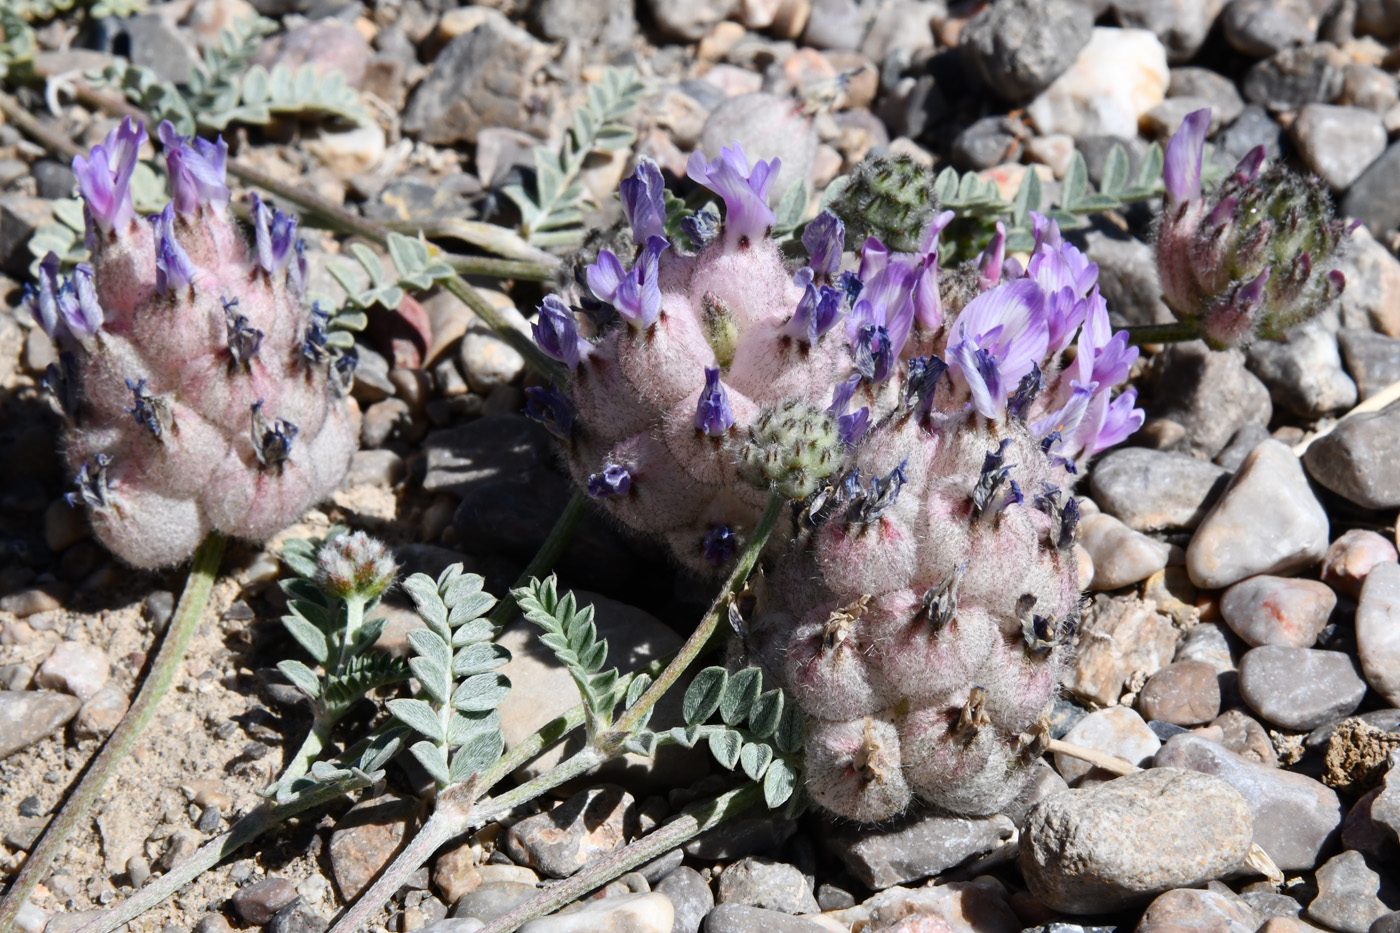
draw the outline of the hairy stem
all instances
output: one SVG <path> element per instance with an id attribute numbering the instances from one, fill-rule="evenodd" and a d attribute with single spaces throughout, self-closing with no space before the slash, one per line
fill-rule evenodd
<path id="1" fill-rule="evenodd" d="M 581 871 L 565 880 L 548 886 L 535 898 L 485 926 L 479 933 L 510 933 L 528 921 L 552 912 L 610 881 L 649 862 L 726 820 L 747 811 L 762 800 L 761 788 L 752 782 L 703 803 L 690 805 L 659 829 L 606 857 L 591 863 Z"/>
<path id="2" fill-rule="evenodd" d="M 60 812 L 50 823 L 0 904 L 0 933 L 11 933 L 17 913 L 77 828 L 86 818 L 107 782 L 150 720 L 177 673 L 186 650 L 202 616 L 214 583 L 227 541 L 225 535 L 211 531 L 197 550 L 180 600 L 159 651 L 137 696 L 124 717 L 93 761 Z"/>
<path id="3" fill-rule="evenodd" d="M 312 788 L 285 803 L 276 805 L 264 803 L 242 818 L 226 832 L 210 840 L 188 858 L 158 878 L 150 881 L 130 898 L 78 929 L 73 933 L 109 933 L 161 903 L 185 885 L 248 843 L 299 813 L 329 803 L 342 796 L 368 786 L 369 782 L 356 778 L 348 779 Z"/>
<path id="4" fill-rule="evenodd" d="M 1199 324 L 1195 323 L 1178 321 L 1164 324 L 1134 325 L 1126 328 L 1131 345 L 1158 344 L 1183 342 L 1202 338 L 1202 334 Z"/>
<path id="5" fill-rule="evenodd" d="M 768 540 L 787 501 L 775 490 L 770 493 L 765 509 L 726 582 L 697 628 L 682 646 L 676 655 L 633 706 L 606 732 L 599 735 L 595 740 L 599 747 L 611 750 L 620 747 L 637 728 L 645 715 L 674 684 L 685 670 L 707 647 L 722 617 L 726 617 L 729 600 L 742 589 Z"/>

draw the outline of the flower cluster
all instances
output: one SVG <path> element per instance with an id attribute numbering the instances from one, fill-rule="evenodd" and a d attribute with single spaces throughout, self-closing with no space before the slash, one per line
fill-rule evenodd
<path id="1" fill-rule="evenodd" d="M 1007 254 L 1000 230 L 971 269 L 941 271 L 937 241 L 952 214 L 935 215 L 914 252 L 896 252 L 874 237 L 848 247 L 843 221 L 824 211 L 802 233 L 810 261 L 794 272 L 785 267 L 767 231 L 774 219 L 765 202 L 776 164 L 759 162 L 752 171 L 737 146 L 712 163 L 693 155 L 688 174 L 724 200 L 725 218 L 680 225 L 690 242 L 667 239 L 661 173 L 648 161 L 623 186 L 623 201 L 639 247 L 629 266 L 606 249 L 585 272 L 580 312 L 555 295 L 544 300 L 534 329 L 539 346 L 570 369 L 569 385 L 533 392 L 531 409 L 563 441 L 576 480 L 627 526 L 666 539 L 679 561 L 699 570 L 722 568 L 741 546 L 771 487 L 801 502 L 770 559 L 769 599 L 751 628 L 748 647 L 799 701 L 809 720 L 807 775 L 811 796 L 833 812 L 861 820 L 879 820 L 901 811 L 914 796 L 963 814 L 991 812 L 1016 792 L 1030 730 L 1057 683 L 1063 637 L 1077 622 L 1078 593 L 1072 548 L 1079 508 L 1070 493 L 1079 463 L 1130 435 L 1144 420 L 1132 389 L 1118 391 L 1137 355 L 1124 333 L 1112 333 L 1094 267 L 1046 218 L 1035 216 L 1035 245 L 1023 264 Z"/>
<path id="2" fill-rule="evenodd" d="M 228 210 L 230 193 L 225 181 L 226 143 L 179 137 L 168 122 L 158 128 L 170 179 L 171 200 L 160 213 L 138 220 L 128 185 L 145 137 L 144 126 L 128 118 L 87 155 L 74 158 L 74 170 L 84 202 L 91 259 L 63 278 L 55 255 L 44 258 L 38 284 L 25 297 L 36 319 L 62 351 L 45 378 L 67 420 L 63 450 L 79 486 L 69 500 L 90 506 L 95 533 L 113 552 L 138 568 L 168 565 L 187 558 L 209 530 L 260 541 L 288 524 L 341 483 L 357 444 L 359 411 L 347 394 L 355 358 L 334 355 L 325 343 L 327 316 L 301 301 L 307 271 L 295 220 L 252 196 L 251 239 Z"/>
<path id="3" fill-rule="evenodd" d="M 1264 146 L 1255 147 L 1208 197 L 1203 193 L 1201 175 L 1209 109 L 1192 112 L 1167 145 L 1164 172 L 1166 196 L 1156 253 L 1165 302 L 1181 321 L 1198 326 L 1202 336 L 1215 348 L 1246 343 L 1256 337 L 1280 339 L 1286 329 L 1312 316 L 1344 290 L 1345 278 L 1336 266 L 1351 227 L 1334 215 L 1331 199 L 1320 179 L 1302 177 L 1280 164 L 1264 166 Z"/>

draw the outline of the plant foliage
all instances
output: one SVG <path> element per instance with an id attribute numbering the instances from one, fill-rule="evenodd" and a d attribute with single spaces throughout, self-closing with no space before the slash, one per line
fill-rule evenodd
<path id="1" fill-rule="evenodd" d="M 558 596 L 556 577 L 552 575 L 543 581 L 532 579 L 529 584 L 512 592 L 526 619 L 544 630 L 540 641 L 553 651 L 575 682 L 585 705 L 587 730 L 590 738 L 609 724 L 617 699 L 618 672 L 616 667 L 604 669 L 607 653 L 607 640 L 598 640 L 592 605 L 578 608 L 573 593 Z"/>

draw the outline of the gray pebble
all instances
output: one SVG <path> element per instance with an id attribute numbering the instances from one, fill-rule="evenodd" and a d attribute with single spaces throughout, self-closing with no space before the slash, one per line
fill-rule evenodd
<path id="1" fill-rule="evenodd" d="M 1357 651 L 1363 674 L 1371 687 L 1393 707 L 1400 707 L 1400 563 L 1382 563 L 1373 567 L 1361 589 L 1355 620 Z"/>
<path id="2" fill-rule="evenodd" d="M 877 890 L 937 875 L 972 858 L 994 850 L 1014 835 L 1014 825 L 1004 816 L 977 818 L 935 814 L 917 809 L 890 824 L 877 827 L 835 825 L 825 840 L 825 848 L 837 857 L 854 876 L 869 887 Z"/>
<path id="3" fill-rule="evenodd" d="M 1094 574 L 1089 588 L 1098 591 L 1113 590 L 1145 580 L 1167 565 L 1170 553 L 1169 546 L 1130 528 L 1118 519 L 1110 515 L 1100 513 L 1083 516 L 1079 524 L 1080 543 L 1093 559 Z"/>
<path id="4" fill-rule="evenodd" d="M 1273 414 L 1268 389 L 1245 366 L 1245 355 L 1239 350 L 1213 351 L 1200 341 L 1173 344 L 1153 359 L 1150 373 L 1154 400 L 1149 409 L 1149 415 L 1173 419 L 1185 429 L 1180 448 L 1193 455 L 1209 458 L 1220 452 L 1239 429 L 1250 422 L 1269 423 Z"/>
<path id="5" fill-rule="evenodd" d="M 1261 104 L 1275 111 L 1293 111 L 1311 103 L 1331 103 L 1340 97 L 1344 89 L 1344 69 L 1350 60 L 1330 43 L 1318 43 L 1284 50 L 1257 63 L 1246 73 L 1243 83 L 1244 97 L 1251 102 Z"/>
<path id="6" fill-rule="evenodd" d="M 694 41 L 702 38 L 709 28 L 726 18 L 737 6 L 734 0 L 651 0 L 646 1 L 658 28 L 666 37 L 683 41 Z"/>
<path id="7" fill-rule="evenodd" d="M 463 895 L 452 909 L 452 918 L 473 918 L 486 923 L 497 919 L 536 896 L 540 889 L 535 885 L 522 882 L 506 881 L 495 881 L 484 883 Z"/>
<path id="8" fill-rule="evenodd" d="M 1158 768 L 1121 777 L 1106 784 L 1051 796 L 1032 808 L 1021 843 L 1019 862 L 1031 893 L 1046 906 L 1062 911 L 1098 913 L 1143 902 L 1153 894 L 1226 876 L 1243 862 L 1251 843 L 1251 818 L 1245 799 L 1224 780 L 1186 770 Z"/>
<path id="9" fill-rule="evenodd" d="M 1387 139 L 1386 129 L 1379 115 L 1367 109 L 1323 104 L 1309 104 L 1301 109 L 1290 129 L 1299 153 L 1306 165 L 1317 174 L 1335 191 L 1344 191 L 1385 151 Z"/>
<path id="10" fill-rule="evenodd" d="M 1186 551 L 1186 566 L 1193 583 L 1205 589 L 1221 588 L 1259 573 L 1280 573 L 1308 566 L 1322 559 L 1330 540 L 1327 514 L 1314 497 L 1297 457 L 1289 447 L 1274 440 L 1263 441 L 1248 455 L 1217 504 L 1197 528 Z"/>
<path id="11" fill-rule="evenodd" d="M 814 0 L 808 20 L 801 38 L 802 45 L 820 49 L 854 50 L 860 45 L 864 32 L 864 24 L 860 6 L 853 0 Z"/>
<path id="12" fill-rule="evenodd" d="M 821 884 L 818 888 L 816 894 L 819 905 L 823 911 L 833 911 L 846 909 L 854 906 L 856 902 L 854 896 L 844 889 L 831 884 Z"/>
<path id="13" fill-rule="evenodd" d="M 77 714 L 82 702 L 75 697 L 50 691 L 2 691 L 0 695 L 0 760 L 41 740 L 59 729 Z"/>
<path id="14" fill-rule="evenodd" d="M 163 632 L 173 614 L 175 603 L 175 597 L 173 593 L 167 590 L 155 590 L 148 594 L 144 600 L 142 606 L 143 615 L 150 625 L 153 633 L 158 634 Z"/>
<path id="15" fill-rule="evenodd" d="M 674 913 L 670 900 L 659 893 L 647 892 L 617 895 L 582 901 L 556 914 L 531 920 L 519 927 L 520 933 L 673 933 Z"/>
<path id="16" fill-rule="evenodd" d="M 1304 461 L 1310 474 L 1322 485 L 1363 508 L 1388 509 L 1400 506 L 1400 460 L 1393 455 L 1400 449 L 1400 404 L 1392 404 L 1382 411 L 1359 414 L 1346 418 L 1330 433 L 1312 443 L 1305 452 Z"/>
<path id="17" fill-rule="evenodd" d="M 1130 447 L 1110 452 L 1094 465 L 1090 489 L 1094 502 L 1105 512 L 1118 518 L 1131 528 L 1138 531 L 1194 528 L 1204 516 L 1230 474 L 1222 468 L 1185 454 Z"/>
<path id="18" fill-rule="evenodd" d="M 699 873 L 691 868 L 683 866 L 672 871 L 655 884 L 654 890 L 670 899 L 674 909 L 674 922 L 673 933 L 697 933 L 704 918 L 714 908 L 715 900 L 709 885 Z"/>
<path id="19" fill-rule="evenodd" d="M 1347 286 L 1337 304 L 1338 316 L 1342 325 L 1349 328 L 1367 328 L 1391 337 L 1400 337 L 1400 261 L 1375 237 L 1384 235 L 1384 227 L 1374 236 L 1366 226 L 1353 231 L 1338 267 L 1346 277 Z M 1364 211 L 1373 209 L 1375 205 L 1359 204 L 1349 206 L 1353 197 L 1349 192 L 1342 211 L 1371 225 Z M 1371 197 L 1389 197 L 1373 187 L 1369 192 Z M 1370 169 L 1353 187 L 1353 191 L 1372 174 Z M 1400 173 L 1394 173 L 1388 177 L 1395 180 Z"/>
<path id="20" fill-rule="evenodd" d="M 1330 587 L 1317 581 L 1265 575 L 1259 575 L 1236 583 L 1223 593 L 1219 610 L 1232 630 L 1250 646 L 1273 645 L 1308 648 L 1313 646 L 1336 605 L 1336 595 Z"/>
<path id="21" fill-rule="evenodd" d="M 289 879 L 273 877 L 257 882 L 239 889 L 232 895 L 231 899 L 234 909 L 242 919 L 251 924 L 262 925 L 268 923 L 276 913 L 297 898 L 294 884 Z"/>
<path id="22" fill-rule="evenodd" d="M 1158 671 L 1148 679 L 1138 697 L 1138 707 L 1160 738 L 1159 724 L 1167 724 L 1179 727 L 1200 725 L 1216 717 L 1220 711 L 1221 696 L 1217 672 L 1206 662 L 1186 660 L 1174 663 Z"/>
<path id="23" fill-rule="evenodd" d="M 1259 916 L 1266 919 L 1275 917 L 1296 918 L 1301 914 L 1302 906 L 1297 900 L 1289 896 L 1269 891 L 1246 891 L 1241 893 L 1240 898 Z"/>
<path id="24" fill-rule="evenodd" d="M 265 933 L 324 933 L 329 927 L 328 921 L 312 908 L 302 898 L 298 897 L 281 909 L 264 928 Z"/>
<path id="25" fill-rule="evenodd" d="M 1231 472 L 1236 471 L 1250 452 L 1261 442 L 1272 437 L 1267 427 L 1259 422 L 1250 422 L 1239 429 L 1231 439 L 1227 447 L 1214 457 L 1213 462 Z"/>
<path id="26" fill-rule="evenodd" d="M 1317 321 L 1311 321 L 1288 330 L 1286 341 L 1260 340 L 1251 345 L 1248 352 L 1248 367 L 1268 387 L 1274 406 L 1304 418 L 1310 419 L 1352 407 L 1357 402 L 1357 385 L 1343 369 L 1336 338 Z"/>
<path id="27" fill-rule="evenodd" d="M 1308 0 L 1232 0 L 1222 16 L 1225 38 L 1236 50 L 1253 58 L 1263 58 L 1285 49 L 1314 42 L 1319 25 L 1317 16 Z"/>
<path id="28" fill-rule="evenodd" d="M 960 169 L 978 171 L 988 169 L 1006 162 L 1014 162 L 1019 158 L 1021 147 L 1014 123 L 1008 117 L 990 116 L 976 121 L 961 132 L 954 138 L 951 149 L 951 158 Z"/>
<path id="29" fill-rule="evenodd" d="M 737 861 L 725 868 L 718 880 L 716 901 L 720 904 L 738 904 L 780 911 L 790 914 L 814 913 L 819 911 L 809 880 L 795 866 L 763 858 L 749 857 Z"/>
<path id="30" fill-rule="evenodd" d="M 594 859 L 620 848 L 639 833 L 637 810 L 634 798 L 617 786 L 604 785 L 580 792 L 551 810 L 522 820 L 511 827 L 506 838 L 505 851 L 517 864 L 531 867 L 546 877 L 561 878 L 569 876 Z"/>
<path id="31" fill-rule="evenodd" d="M 1249 707 L 1266 720 L 1292 730 L 1310 730 L 1335 718 L 1353 712 L 1366 693 L 1366 684 L 1360 675 L 1356 661 L 1345 653 L 1304 648 L 1269 645 L 1252 649 L 1241 658 L 1239 674 L 1240 693 Z"/>
<path id="32" fill-rule="evenodd" d="M 817 923 L 777 911 L 733 904 L 718 906 L 706 917 L 703 928 L 706 933 L 828 933 L 827 928 Z"/>
<path id="33" fill-rule="evenodd" d="M 1102 752 L 1140 766 L 1146 763 L 1160 747 L 1160 741 L 1137 712 L 1126 706 L 1115 706 L 1092 712 L 1078 721 L 1064 736 L 1064 742 Z M 1107 773 L 1096 769 L 1087 761 L 1058 751 L 1053 757 L 1055 768 L 1069 785 L 1075 786 L 1081 781 L 1089 782 L 1107 777 Z"/>
<path id="34" fill-rule="evenodd" d="M 1356 382 L 1360 401 L 1365 401 L 1396 381 L 1400 381 L 1400 341 L 1375 332 L 1369 329 L 1345 328 L 1338 331 L 1337 338 L 1340 351 L 1348 372 Z"/>
<path id="35" fill-rule="evenodd" d="M 1353 62 L 1345 68 L 1345 88 L 1343 100 L 1347 104 L 1365 109 L 1383 116 L 1400 101 L 1400 91 L 1395 76 L 1376 66 Z"/>
<path id="36" fill-rule="evenodd" d="M 1242 900 L 1225 887 L 1213 886 L 1207 890 L 1181 888 L 1161 895 L 1148 906 L 1133 933 L 1252 933 L 1260 926 L 1261 918 Z"/>
<path id="37" fill-rule="evenodd" d="M 1267 159 L 1276 160 L 1284 155 L 1287 138 L 1283 129 L 1273 118 L 1265 107 L 1258 104 L 1247 104 L 1234 121 L 1214 137 L 1213 141 L 1225 161 L 1232 164 L 1242 159 L 1257 146 L 1263 145 Z"/>
<path id="38" fill-rule="evenodd" d="M 1094 19 L 1085 7 L 1071 0 L 1002 0 L 974 17 L 963 28 L 958 42 L 985 82 L 999 95 L 1012 102 L 1024 102 L 1042 91 L 1069 68 L 1090 39 Z"/>
<path id="39" fill-rule="evenodd" d="M 1222 0 L 1194 0 L 1190 2 L 1163 2 L 1159 0 L 1113 0 L 1112 4 L 1120 24 L 1125 27 L 1147 29 L 1156 34 L 1166 49 L 1169 61 L 1180 62 L 1190 60 L 1203 44 L 1223 6 Z"/>
<path id="40" fill-rule="evenodd" d="M 1171 78 L 1168 90 L 1168 98 L 1185 97 L 1200 98 L 1207 101 L 1212 111 L 1212 120 L 1224 125 L 1232 124 L 1245 109 L 1245 104 L 1233 82 L 1217 72 L 1208 68 L 1185 66 L 1171 69 Z"/>
<path id="41" fill-rule="evenodd" d="M 1254 839 L 1282 870 L 1309 870 L 1316 865 L 1319 853 L 1328 847 L 1339 833 L 1344 810 L 1335 792 L 1313 778 L 1248 760 L 1205 738 L 1188 733 L 1170 738 L 1154 758 L 1155 767 L 1186 768 L 1217 776 L 1230 784 L 1245 798 L 1253 817 Z"/>
<path id="42" fill-rule="evenodd" d="M 1317 870 L 1318 896 L 1307 906 L 1307 917 L 1341 933 L 1366 933 L 1373 922 L 1391 911 L 1377 896 L 1381 881 L 1380 876 L 1367 866 L 1364 856 L 1360 852 L 1348 851 L 1334 857 Z"/>

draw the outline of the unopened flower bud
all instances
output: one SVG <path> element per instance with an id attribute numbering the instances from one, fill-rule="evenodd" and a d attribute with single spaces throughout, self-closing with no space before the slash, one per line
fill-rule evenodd
<path id="1" fill-rule="evenodd" d="M 360 531 L 337 536 L 323 545 L 317 555 L 317 567 L 316 582 L 324 591 L 342 600 L 354 598 L 366 600 L 378 597 L 393 583 L 398 566 L 383 543 Z"/>

